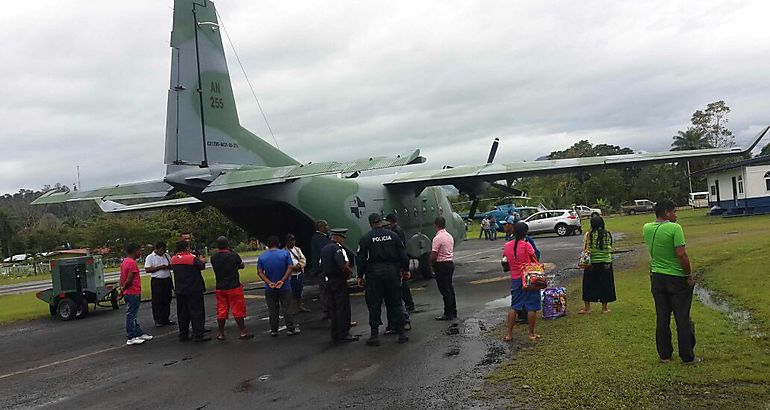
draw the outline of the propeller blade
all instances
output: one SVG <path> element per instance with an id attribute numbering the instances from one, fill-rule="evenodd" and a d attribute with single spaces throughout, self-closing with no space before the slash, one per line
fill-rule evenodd
<path id="1" fill-rule="evenodd" d="M 495 138 L 489 153 L 487 163 L 490 164 L 494 161 L 499 144 L 499 138 Z"/>

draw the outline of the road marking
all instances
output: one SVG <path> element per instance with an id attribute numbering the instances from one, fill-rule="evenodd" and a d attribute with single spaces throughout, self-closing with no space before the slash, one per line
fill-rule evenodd
<path id="1" fill-rule="evenodd" d="M 124 344 L 119 345 L 87 353 L 77 356 L 52 362 L 37 366 L 1 375 L 0 376 L 0 380 L 15 376 L 33 372 L 36 371 L 86 358 L 128 347 Z M 171 330 L 171 331 L 154 336 L 154 339 L 158 339 L 173 334 L 178 334 L 178 330 Z M 216 323 L 216 318 L 210 319 L 205 322 L 206 325 L 212 325 Z M 264 298 L 264 296 L 259 295 L 255 295 L 257 299 Z M 249 321 L 252 317 L 245 318 Z M 247 297 L 252 295 L 243 295 Z M 260 319 L 261 321 L 268 318 Z"/>
<path id="2" fill-rule="evenodd" d="M 253 295 L 247 294 L 243 296 L 245 297 L 243 298 L 248 299 L 265 299 L 265 296 L 261 295 Z"/>
<path id="3" fill-rule="evenodd" d="M 120 345 L 87 353 L 77 356 L 48 363 L 34 367 L 13 372 L 2 375 L 0 375 L 0 380 L 11 377 L 32 372 L 67 363 L 77 360 L 86 358 L 108 352 L 127 347 L 127 345 Z M 154 337 L 159 338 L 178 332 L 176 331 L 172 331 L 168 332 Z"/>
<path id="4" fill-rule="evenodd" d="M 457 256 L 459 257 L 454 258 L 455 261 L 479 255 L 491 252 L 499 252 L 502 256 L 502 248 L 495 248 L 497 247 L 493 248 L 467 255 Z"/>
<path id="5" fill-rule="evenodd" d="M 474 285 L 483 284 L 501 281 L 508 280 L 510 280 L 510 275 L 505 275 L 503 276 L 491 278 L 481 279 L 468 282 L 466 283 Z"/>

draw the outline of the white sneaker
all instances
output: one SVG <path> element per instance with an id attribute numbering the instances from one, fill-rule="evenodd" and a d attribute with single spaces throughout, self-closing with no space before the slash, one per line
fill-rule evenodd
<path id="1" fill-rule="evenodd" d="M 126 341 L 126 345 L 136 345 L 141 344 L 145 342 L 145 340 L 140 337 L 134 337 L 136 338 L 129 339 Z"/>
<path id="2" fill-rule="evenodd" d="M 142 339 L 144 341 L 148 341 L 153 339 L 153 336 L 145 333 L 138 337 L 136 338 Z"/>

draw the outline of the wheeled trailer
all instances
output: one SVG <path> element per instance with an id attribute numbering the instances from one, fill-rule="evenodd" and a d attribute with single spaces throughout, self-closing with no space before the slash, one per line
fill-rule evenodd
<path id="1" fill-rule="evenodd" d="M 111 284 L 105 284 L 103 263 L 100 256 L 87 256 L 55 260 L 51 260 L 52 287 L 36 293 L 37 298 L 49 304 L 50 314 L 65 321 L 87 317 L 89 311 L 89 304 L 94 304 L 94 310 L 97 306 L 110 307 L 114 310 L 119 309 L 119 287 Z"/>

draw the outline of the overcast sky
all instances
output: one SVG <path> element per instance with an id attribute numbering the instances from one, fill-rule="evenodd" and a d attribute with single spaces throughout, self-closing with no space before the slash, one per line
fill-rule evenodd
<path id="1" fill-rule="evenodd" d="M 676 131 L 687 127 L 692 112 L 722 98 L 732 109 L 729 126 L 742 146 L 770 120 L 770 32 L 766 25 L 770 1 L 656 1 L 634 2 L 586 1 L 336 1 L 219 0 L 217 7 L 264 108 L 281 149 L 301 161 L 337 160 L 403 152 L 419 147 L 431 166 L 483 163 L 493 137 L 502 139 L 497 162 L 533 159 L 583 139 L 649 151 L 667 150 Z M 162 177 L 166 98 L 169 81 L 172 0 L 95 1 L 36 0 L 8 2 L 0 13 L 3 91 L 0 100 L 0 194 L 61 182 L 72 186 L 79 164 L 83 189 Z M 225 44 L 242 125 L 273 143 L 239 67 Z"/>

